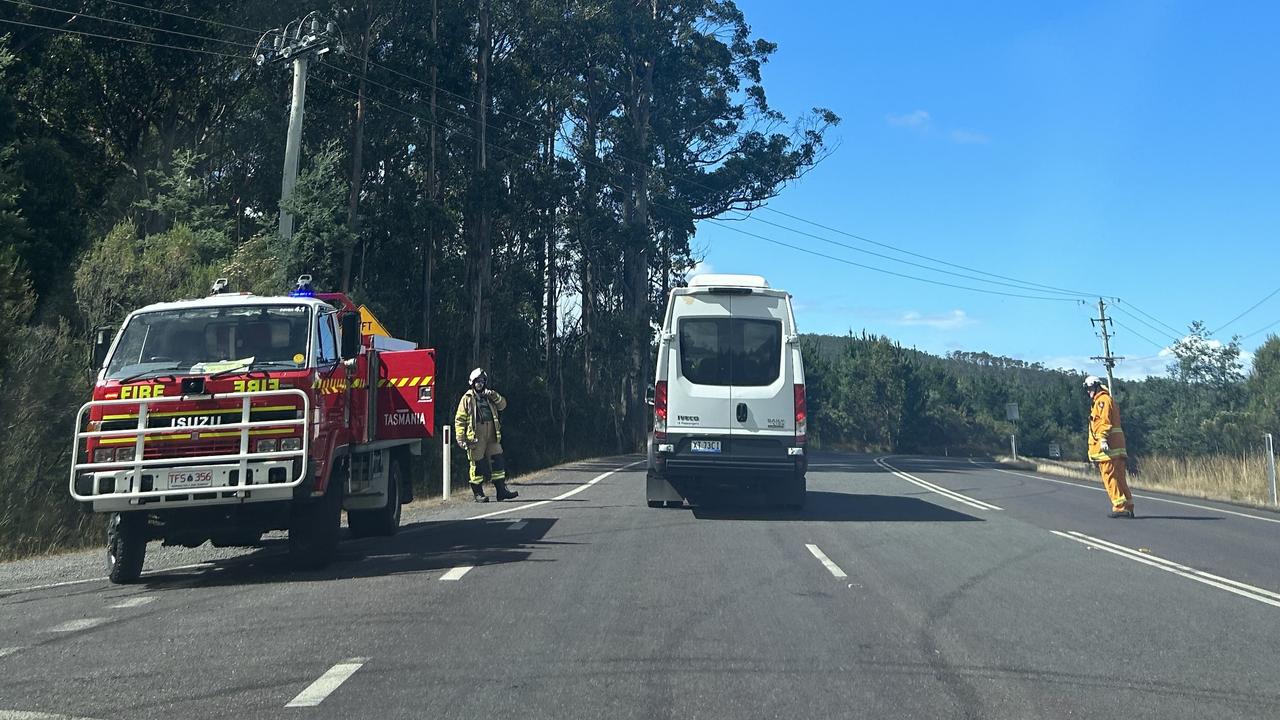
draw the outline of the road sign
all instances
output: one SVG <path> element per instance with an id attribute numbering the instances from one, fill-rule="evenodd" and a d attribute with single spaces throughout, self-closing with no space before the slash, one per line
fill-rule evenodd
<path id="1" fill-rule="evenodd" d="M 391 337 L 391 333 L 384 327 L 366 306 L 361 305 L 359 308 L 361 319 L 361 332 L 365 335 L 378 335 Z"/>
<path id="2" fill-rule="evenodd" d="M 1008 421 L 1017 421 L 1020 419 L 1018 403 L 1006 403 L 1006 415 Z"/>
<path id="3" fill-rule="evenodd" d="M 1050 443 L 1048 447 L 1048 453 L 1050 458 L 1057 459 L 1061 459 L 1061 446 L 1057 443 Z"/>

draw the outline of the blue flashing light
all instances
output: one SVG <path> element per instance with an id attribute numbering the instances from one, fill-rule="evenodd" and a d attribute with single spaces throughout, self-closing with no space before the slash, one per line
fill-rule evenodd
<path id="1" fill-rule="evenodd" d="M 295 287 L 289 294 L 290 297 L 301 297 L 308 298 L 315 297 L 315 293 L 312 284 L 312 276 L 308 274 L 304 274 L 299 277 Z"/>

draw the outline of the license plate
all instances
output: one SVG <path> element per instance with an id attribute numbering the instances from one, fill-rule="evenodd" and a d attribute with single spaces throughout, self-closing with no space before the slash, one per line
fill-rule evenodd
<path id="1" fill-rule="evenodd" d="M 690 451 L 696 453 L 708 453 L 717 454 L 721 452 L 721 442 L 717 440 L 692 440 L 690 443 Z"/>
<path id="2" fill-rule="evenodd" d="M 213 478 L 213 473 L 206 471 L 172 471 L 168 473 L 168 489 L 202 488 L 212 486 Z"/>

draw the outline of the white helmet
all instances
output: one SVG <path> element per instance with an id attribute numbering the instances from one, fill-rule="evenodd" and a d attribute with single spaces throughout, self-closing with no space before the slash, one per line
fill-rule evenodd
<path id="1" fill-rule="evenodd" d="M 1090 375 L 1084 379 L 1083 385 L 1086 390 L 1092 390 L 1103 385 L 1103 381 L 1099 377 Z"/>
<path id="2" fill-rule="evenodd" d="M 487 375 L 482 368 L 476 368 L 470 373 L 469 380 L 469 384 L 474 384 L 479 379 L 485 379 L 487 382 Z"/>

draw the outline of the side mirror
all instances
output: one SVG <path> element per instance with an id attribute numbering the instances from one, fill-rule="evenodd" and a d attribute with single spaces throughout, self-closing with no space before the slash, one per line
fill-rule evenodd
<path id="1" fill-rule="evenodd" d="M 340 350 L 341 359 L 346 360 L 354 359 L 359 355 L 361 346 L 361 318 L 358 313 L 348 312 L 340 316 L 341 345 Z"/>
<path id="2" fill-rule="evenodd" d="M 646 390 L 645 400 L 647 405 L 654 406 L 656 401 L 656 390 L 654 385 L 649 385 Z"/>
<path id="3" fill-rule="evenodd" d="M 115 332 L 115 328 L 107 326 L 97 328 L 94 332 L 94 337 L 91 361 L 92 365 L 95 370 L 100 369 L 106 361 Z"/>

